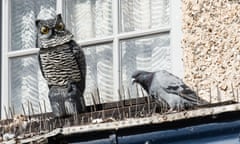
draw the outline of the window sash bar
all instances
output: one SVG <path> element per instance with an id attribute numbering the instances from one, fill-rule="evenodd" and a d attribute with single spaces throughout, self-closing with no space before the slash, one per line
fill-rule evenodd
<path id="1" fill-rule="evenodd" d="M 170 27 L 162 27 L 164 28 L 152 29 L 143 31 L 129 32 L 128 32 L 117 34 L 114 36 L 109 36 L 101 38 L 97 38 L 86 40 L 76 42 L 80 45 L 80 46 L 85 47 L 91 46 L 104 44 L 109 43 L 115 43 L 113 42 L 129 39 L 131 39 L 141 37 L 154 35 L 158 34 L 162 34 L 166 32 L 170 32 Z M 7 52 L 7 57 L 10 58 L 25 56 L 36 54 L 38 53 L 39 49 L 40 48 L 29 48 L 31 49 L 27 49 L 14 51 Z M 119 48 L 119 44 L 116 44 L 115 48 L 113 49 L 117 49 L 116 47 L 118 46 Z M 116 42 L 118 43 L 120 42 Z"/>
<path id="2" fill-rule="evenodd" d="M 117 36 L 118 36 L 119 32 L 119 11 L 120 1 L 118 0 L 113 0 L 112 3 L 112 9 L 113 17 L 112 15 L 113 21 L 113 38 L 114 36 L 113 43 L 113 82 L 114 80 L 113 87 L 113 100 L 118 100 L 120 99 L 118 91 L 119 91 L 120 87 L 120 76 L 121 72 L 120 63 L 120 53 L 119 40 Z"/>
<path id="3" fill-rule="evenodd" d="M 181 4 L 181 0 L 170 0 L 170 21 L 171 31 L 170 35 L 171 41 L 170 39 L 171 55 L 171 62 L 172 60 L 171 72 L 181 78 L 185 77 L 184 76 L 184 72 L 183 59 L 182 61 L 183 55 L 183 50 L 181 47 L 181 43 L 182 33 L 181 28 L 182 30 L 182 15 Z"/>
<path id="4" fill-rule="evenodd" d="M 168 26 L 169 27 L 165 27 L 154 29 L 152 29 L 140 31 L 135 31 L 131 32 L 121 33 L 118 35 L 117 36 L 119 40 L 131 39 L 141 37 L 152 35 L 161 34 L 161 33 L 170 32 L 171 28 Z"/>
<path id="5" fill-rule="evenodd" d="M 61 0 L 56 0 L 56 13 L 59 14 L 63 14 L 63 7 L 64 9 L 63 5 L 64 7 L 63 2 L 65 1 Z"/>
<path id="6" fill-rule="evenodd" d="M 9 16 L 8 18 L 10 11 L 9 13 L 10 1 L 8 0 L 3 0 L 2 3 L 2 46 L 1 44 L 2 50 L 2 71 L 1 90 L 2 88 L 1 95 L 1 119 L 7 118 L 6 117 L 6 113 L 5 115 L 4 108 L 6 107 L 8 110 L 10 100 L 9 93 L 9 84 L 8 80 L 9 74 L 9 64 L 8 57 L 7 55 L 10 42 L 9 41 Z"/>

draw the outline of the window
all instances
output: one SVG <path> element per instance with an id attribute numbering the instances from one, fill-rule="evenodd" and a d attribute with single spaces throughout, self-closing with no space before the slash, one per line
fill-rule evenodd
<path id="1" fill-rule="evenodd" d="M 122 93 L 130 89 L 131 95 L 135 97 L 136 87 L 131 85 L 130 80 L 131 74 L 137 69 L 153 71 L 161 69 L 166 69 L 181 77 L 183 76 L 183 70 L 181 58 L 181 50 L 180 46 L 181 32 L 180 0 L 175 1 L 171 0 L 73 0 L 69 1 L 65 0 L 14 0 L 10 1 L 4 0 L 3 5 L 2 58 L 2 86 L 1 101 L 2 117 L 6 117 L 4 109 L 13 108 L 15 113 L 23 113 L 23 107 L 25 107 L 25 111 L 31 114 L 39 112 L 39 105 L 44 105 L 45 111 L 51 111 L 48 99 L 48 89 L 39 69 L 37 57 L 38 48 L 35 47 L 35 18 L 41 9 L 46 9 L 59 12 L 63 14 L 68 29 L 72 32 L 77 43 L 81 45 L 85 52 L 87 63 L 87 77 L 85 93 L 85 100 L 87 104 L 93 104 L 91 95 L 99 92 L 101 103 L 105 102 L 116 101 L 123 98 L 118 97 L 119 91 Z M 130 97 L 127 94 L 125 98 Z"/>

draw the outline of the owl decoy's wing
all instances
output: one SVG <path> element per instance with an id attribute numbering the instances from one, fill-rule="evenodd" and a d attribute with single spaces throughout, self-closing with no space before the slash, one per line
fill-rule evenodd
<path id="1" fill-rule="evenodd" d="M 77 62 L 77 64 L 80 70 L 81 78 L 80 84 L 81 86 L 81 91 L 83 92 L 85 88 L 86 71 L 86 65 L 85 56 L 83 51 L 80 47 L 76 42 L 72 40 L 71 42 L 70 40 L 71 49 L 72 47 L 73 54 Z"/>
<path id="2" fill-rule="evenodd" d="M 46 78 L 44 74 L 44 73 L 41 60 L 40 55 L 40 51 L 38 54 L 38 59 L 40 70 L 42 74 L 43 77 Z"/>

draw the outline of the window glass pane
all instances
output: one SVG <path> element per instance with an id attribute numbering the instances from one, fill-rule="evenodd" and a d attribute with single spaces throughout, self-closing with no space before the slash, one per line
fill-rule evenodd
<path id="1" fill-rule="evenodd" d="M 164 26 L 168 26 L 169 24 L 169 10 L 169 0 L 121 0 L 121 32 L 127 32 L 131 31 L 144 30 L 154 28 L 158 28 Z"/>
<path id="2" fill-rule="evenodd" d="M 112 60 L 113 62 L 112 51 L 112 44 L 105 44 L 107 45 L 94 46 L 83 48 L 86 56 L 87 68 L 87 76 L 85 94 L 85 100 L 87 105 L 92 104 L 93 104 L 92 97 L 91 95 L 93 94 L 96 100 L 97 101 L 98 101 L 97 90 L 98 87 L 99 91 L 99 92 L 101 103 L 106 102 L 112 101 L 114 100 L 113 93 L 113 65 Z"/>
<path id="3" fill-rule="evenodd" d="M 36 41 L 35 21 L 38 14 L 41 9 L 48 9 L 51 11 L 55 11 L 56 0 L 12 0 L 11 7 L 11 50 L 18 50 L 32 48 L 36 47 L 35 41 Z"/>
<path id="4" fill-rule="evenodd" d="M 77 41 L 86 39 L 112 35 L 112 0 L 73 0 L 69 1 L 66 1 L 66 23 L 69 30 L 74 34 L 75 38 Z"/>
<path id="5" fill-rule="evenodd" d="M 39 68 L 37 56 L 35 54 L 34 56 L 22 57 L 10 59 L 10 79 L 11 85 L 10 83 L 11 104 L 14 108 L 16 113 L 23 113 L 22 104 L 24 105 L 26 113 L 27 111 L 28 113 L 29 105 L 29 104 L 33 106 L 34 112 L 36 113 L 40 112 L 39 103 L 40 102 L 42 106 L 42 111 L 44 108 L 43 104 L 45 101 L 47 111 L 51 111 L 51 110 L 48 98 L 48 89 L 46 81 L 43 78 Z"/>
<path id="6" fill-rule="evenodd" d="M 125 88 L 130 88 L 130 92 L 133 92 L 132 96 L 136 96 L 136 87 L 131 85 L 131 76 L 135 70 L 140 70 L 153 71 L 162 70 L 162 69 L 170 71 L 171 69 L 171 56 L 170 41 L 168 33 L 163 35 L 154 37 L 149 37 L 141 38 L 137 39 L 125 40 L 121 42 L 122 64 L 122 83 L 125 90 L 127 89 Z"/>

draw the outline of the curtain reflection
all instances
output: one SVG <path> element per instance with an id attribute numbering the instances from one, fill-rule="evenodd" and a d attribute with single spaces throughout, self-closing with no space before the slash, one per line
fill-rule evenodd
<path id="1" fill-rule="evenodd" d="M 83 40 L 91 38 L 95 38 L 100 37 L 107 36 L 112 34 L 112 0 L 72 0 L 70 1 L 66 1 L 66 22 L 67 26 L 71 32 L 73 32 L 74 36 L 77 41 Z"/>
<path id="2" fill-rule="evenodd" d="M 109 45 L 103 45 L 91 47 L 84 48 L 85 56 L 86 54 L 87 70 L 87 76 L 85 94 L 85 98 L 86 104 L 93 104 L 92 94 L 93 95 L 94 95 L 96 99 L 99 98 L 95 95 L 97 95 L 97 88 L 99 91 L 100 99 L 100 103 L 113 101 L 114 97 L 113 96 L 113 79 L 112 64 L 113 59 L 112 54 L 112 44 L 107 44 Z"/>
<path id="3" fill-rule="evenodd" d="M 71 1 L 66 1 L 66 23 L 68 28 L 73 32 L 75 40 L 78 42 L 82 40 L 93 38 L 103 37 L 105 36 L 112 35 L 112 0 L 73 0 Z M 113 101 L 114 97 L 113 96 L 113 81 L 112 74 L 113 76 L 112 63 L 112 44 L 105 44 L 107 45 L 102 45 L 84 48 L 85 56 L 86 54 L 87 70 L 87 76 L 85 94 L 85 98 L 86 104 L 92 104 L 92 99 L 91 95 L 97 95 L 97 90 L 99 91 L 100 99 L 100 103 L 106 102 Z"/>
<path id="4" fill-rule="evenodd" d="M 38 64 L 37 56 L 19 57 L 10 59 L 10 93 L 11 97 L 10 98 L 11 104 L 14 108 L 16 113 L 23 113 L 22 104 L 23 104 L 27 113 L 28 113 L 29 107 L 34 110 L 29 112 L 32 114 L 40 112 L 39 101 L 42 105 L 42 109 L 44 109 L 43 103 L 45 102 L 46 108 L 47 111 L 51 111 L 47 95 L 48 91 L 47 85 L 42 76 L 39 69 Z M 56 0 L 12 0 L 11 5 L 11 49 L 12 51 L 16 50 L 20 50 L 32 48 L 35 48 L 36 34 L 35 25 L 35 21 L 38 14 L 41 9 L 47 9 L 51 12 L 55 12 Z"/>
<path id="5" fill-rule="evenodd" d="M 153 28 L 157 28 L 170 25 L 169 24 L 169 0 L 121 0 L 121 31 L 124 32 L 135 31 L 140 30 L 144 30 Z"/>

